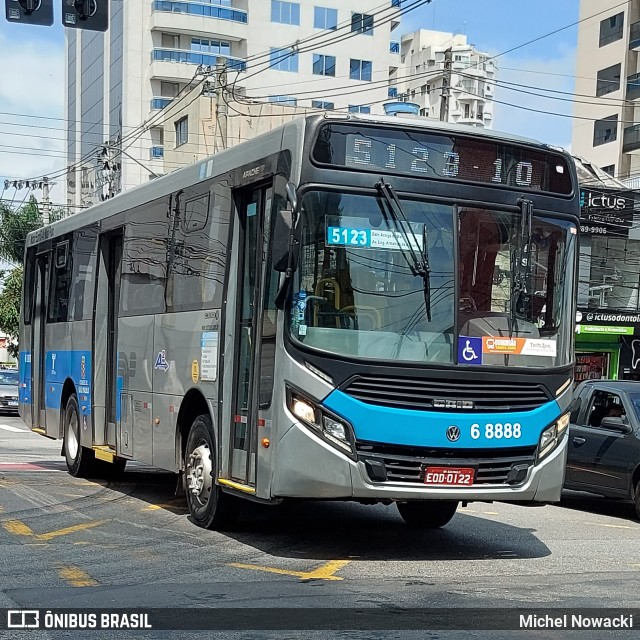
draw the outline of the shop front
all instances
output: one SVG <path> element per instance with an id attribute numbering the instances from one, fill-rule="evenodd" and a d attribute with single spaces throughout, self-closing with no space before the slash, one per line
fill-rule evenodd
<path id="1" fill-rule="evenodd" d="M 582 188 L 581 192 L 582 200 L 582 214 L 579 259 L 579 280 L 577 306 L 575 356 L 576 361 L 575 378 L 577 383 L 589 379 L 630 379 L 636 374 L 640 380 L 640 224 L 636 218 L 636 193 L 628 190 L 592 189 Z M 638 357 L 634 357 L 634 347 Z"/>

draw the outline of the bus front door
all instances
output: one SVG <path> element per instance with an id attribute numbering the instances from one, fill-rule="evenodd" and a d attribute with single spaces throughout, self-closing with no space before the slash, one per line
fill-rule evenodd
<path id="1" fill-rule="evenodd" d="M 32 347 L 31 357 L 32 361 L 32 379 L 31 383 L 32 395 L 31 408 L 32 406 L 31 428 L 46 430 L 46 386 L 45 382 L 46 376 L 46 356 L 45 333 L 49 278 L 49 259 L 48 254 L 39 254 L 36 260 L 36 286 L 33 310 L 31 343 Z M 59 434 L 48 434 L 57 437 Z"/>
<path id="2" fill-rule="evenodd" d="M 230 473 L 233 480 L 255 486 L 258 415 L 258 394 L 260 370 L 258 345 L 261 339 L 261 327 L 258 320 L 261 316 L 260 306 L 262 298 L 260 294 L 263 280 L 264 254 L 263 230 L 266 210 L 271 204 L 272 188 L 264 186 L 244 190 L 235 194 L 238 216 L 235 223 L 239 255 L 236 290 L 235 323 L 231 312 L 227 316 L 235 330 L 235 353 L 231 421 Z"/>

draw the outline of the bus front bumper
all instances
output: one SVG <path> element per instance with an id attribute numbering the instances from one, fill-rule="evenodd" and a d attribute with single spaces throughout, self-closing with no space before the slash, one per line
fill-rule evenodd
<path id="1" fill-rule="evenodd" d="M 294 497 L 311 499 L 400 500 L 451 500 L 470 501 L 537 502 L 546 503 L 559 501 L 564 480 L 568 439 L 566 435 L 555 449 L 541 462 L 530 467 L 524 480 L 517 485 L 505 484 L 478 484 L 470 486 L 429 486 L 416 482 L 399 482 L 395 481 L 373 482 L 370 478 L 363 462 L 354 460 L 323 440 L 304 426 L 295 423 L 284 435 L 279 443 L 277 457 L 279 462 L 274 470 L 271 497 L 276 498 Z"/>

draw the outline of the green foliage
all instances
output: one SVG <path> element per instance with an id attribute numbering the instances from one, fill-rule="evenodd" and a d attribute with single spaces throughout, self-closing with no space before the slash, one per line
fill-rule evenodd
<path id="1" fill-rule="evenodd" d="M 1 273 L 3 281 L 0 296 L 0 330 L 8 335 L 11 341 L 7 348 L 10 354 L 14 357 L 18 357 L 18 337 L 20 313 L 21 292 L 23 279 L 23 268 L 19 266 L 8 272 Z"/>
<path id="2" fill-rule="evenodd" d="M 0 257 L 14 264 L 20 265 L 23 263 L 26 237 L 28 233 L 39 228 L 43 225 L 42 217 L 39 212 L 36 199 L 31 196 L 29 202 L 20 207 L 14 209 L 0 202 Z"/>

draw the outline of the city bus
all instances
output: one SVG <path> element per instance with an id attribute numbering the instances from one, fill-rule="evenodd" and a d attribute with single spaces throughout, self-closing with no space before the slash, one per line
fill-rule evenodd
<path id="1" fill-rule="evenodd" d="M 202 528 L 231 527 L 245 499 L 273 505 L 289 499 L 324 499 L 396 504 L 401 517 L 412 527 L 433 528 L 448 524 L 460 503 L 501 501 L 526 504 L 558 502 L 564 478 L 569 414 L 572 392 L 579 189 L 572 157 L 558 148 L 504 134 L 418 119 L 336 113 L 300 117 L 267 133 L 32 232 L 27 240 L 20 340 L 20 414 L 33 431 L 60 440 L 69 471 L 73 476 L 116 475 L 130 459 L 178 474 L 192 518 Z"/>

